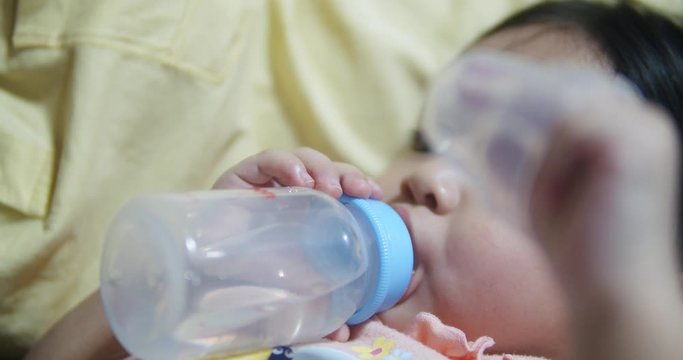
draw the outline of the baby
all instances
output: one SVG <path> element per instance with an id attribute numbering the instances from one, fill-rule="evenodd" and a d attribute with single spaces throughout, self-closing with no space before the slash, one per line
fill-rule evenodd
<path id="1" fill-rule="evenodd" d="M 416 266 L 410 286 L 398 306 L 377 315 L 378 323 L 402 331 L 453 357 L 453 350 L 478 353 L 491 336 L 496 342 L 490 352 L 541 355 L 554 359 L 573 358 L 673 358 L 680 353 L 675 340 L 683 331 L 683 315 L 674 254 L 677 140 L 669 118 L 620 86 L 599 87 L 612 81 L 586 83 L 593 86 L 575 98 L 584 100 L 563 109 L 562 116 L 550 133 L 549 146 L 541 162 L 529 199 L 533 236 L 512 225 L 485 204 L 456 164 L 431 154 L 416 154 L 410 159 L 400 159 L 398 172 L 404 172 L 398 192 L 382 193 L 381 187 L 348 164 L 336 163 L 310 147 L 287 151 L 268 150 L 253 156 L 226 172 L 216 183 L 216 188 L 246 188 L 266 186 L 299 186 L 315 188 L 337 198 L 343 193 L 359 197 L 384 198 L 402 215 L 411 233 L 416 255 Z M 505 55 L 500 55 L 499 63 L 468 63 L 497 73 L 496 81 L 488 84 L 479 76 L 482 97 L 501 82 L 525 83 L 519 87 L 532 91 L 539 79 L 526 75 L 545 75 L 542 70 L 509 74 L 494 65 L 507 65 Z M 481 346 L 442 347 L 434 336 L 457 344 L 459 337 L 442 335 L 461 331 Z M 350 340 L 349 329 L 343 327 L 330 337 L 338 341 Z M 562 83 L 553 89 L 544 89 L 554 98 L 564 94 Z M 375 327 L 369 331 L 374 335 L 401 337 L 392 333 L 381 332 Z M 496 99 L 488 98 L 486 111 L 498 106 Z M 433 314 L 442 323 L 458 327 L 449 330 L 425 313 Z M 361 328 L 351 338 L 363 337 L 368 330 Z M 546 103 L 544 111 L 563 104 Z"/>
<path id="2" fill-rule="evenodd" d="M 540 68 L 547 64 L 578 66 L 602 75 L 600 84 L 617 72 L 632 80 L 644 97 L 663 105 L 674 117 L 616 85 L 576 94 L 579 105 L 552 101 L 538 105 L 552 114 L 554 123 L 529 192 L 529 230 L 513 226 L 485 203 L 454 161 L 426 152 L 411 152 L 399 157 L 386 174 L 375 182 L 350 165 L 336 162 L 312 149 L 268 150 L 248 158 L 226 172 L 216 182 L 215 188 L 243 188 L 275 186 L 302 186 L 316 189 L 338 198 L 343 193 L 353 196 L 379 198 L 390 203 L 405 219 L 414 243 L 416 266 L 408 290 L 397 306 L 377 315 L 375 322 L 400 332 L 415 333 L 416 316 L 432 316 L 446 326 L 456 327 L 471 339 L 494 339 L 490 353 L 526 354 L 557 359 L 673 359 L 682 355 L 683 313 L 678 261 L 675 257 L 678 196 L 678 131 L 672 121 L 680 117 L 680 84 L 675 83 L 681 63 L 680 29 L 658 17 L 643 15 L 626 5 L 615 7 L 571 2 L 543 4 L 507 21 L 475 43 L 469 51 L 492 49 L 526 59 Z M 64 336 L 74 331 L 90 333 L 87 341 L 74 344 L 71 358 L 100 358 L 105 354 L 126 356 L 111 336 L 96 293 L 49 332 L 28 357 L 39 358 L 64 350 Z M 656 28 L 663 33 L 654 40 L 634 39 L 632 49 L 652 41 L 661 41 L 650 54 L 638 53 L 635 58 L 662 62 L 656 73 L 671 73 L 654 79 L 646 74 L 630 75 L 624 56 L 629 48 L 618 54 L 604 46 L 610 31 L 622 31 L 622 37 L 643 36 Z M 480 76 L 462 81 L 476 84 L 477 98 L 494 107 L 511 106 L 525 116 L 523 97 L 490 97 L 501 80 L 484 74 L 501 74 L 496 64 L 479 67 Z M 543 94 L 548 100 L 566 93 L 566 84 L 557 83 L 555 88 L 539 89 L 536 79 L 525 78 L 523 73 L 501 72 L 509 84 Z M 341 328 L 329 337 L 339 343 L 356 338 L 364 329 Z M 668 40 L 679 44 L 677 49 L 657 52 Z M 629 23 L 634 34 L 619 29 L 620 20 Z M 499 64 L 507 64 L 505 54 Z M 424 150 L 430 143 L 417 146 Z"/>
<path id="3" fill-rule="evenodd" d="M 586 103 L 575 108 L 559 109 L 562 118 L 552 133 L 529 199 L 533 238 L 512 226 L 484 206 L 456 166 L 431 154 L 411 154 L 400 158 L 380 181 L 381 188 L 348 165 L 335 163 L 311 149 L 298 149 L 291 152 L 268 151 L 247 159 L 218 180 L 217 187 L 264 186 L 272 184 L 314 187 L 336 197 L 343 192 L 360 197 L 377 197 L 383 188 L 385 198 L 406 218 L 413 237 L 417 264 L 413 279 L 402 303 L 378 316 L 384 325 L 407 332 L 418 312 L 430 312 L 446 324 L 456 326 L 470 337 L 490 336 L 497 341 L 491 352 L 532 354 L 556 358 L 667 358 L 655 356 L 657 349 L 670 356 L 675 355 L 661 336 L 664 329 L 671 334 L 683 335 L 678 267 L 675 257 L 678 142 L 675 125 L 667 115 L 615 84 L 614 88 L 596 89 L 588 81 L 585 95 L 576 97 Z M 586 68 L 611 78 L 615 63 L 586 31 L 559 22 L 548 24 L 540 22 L 495 30 L 470 48 L 502 50 L 538 63 L 564 64 Z M 534 89 L 535 79 L 493 68 L 496 77 L 470 73 L 461 82 L 476 82 L 481 96 L 486 96 L 503 80 L 551 98 L 562 95 L 564 83 L 557 83 L 555 88 Z M 556 8 L 593 5 L 550 4 Z M 614 9 L 625 17 L 630 7 Z M 496 101 L 521 101 L 521 96 Z M 577 14 L 571 10 L 564 15 L 569 19 Z M 612 341 L 621 336 L 622 348 Z M 546 103 L 546 108 L 565 105 Z"/>

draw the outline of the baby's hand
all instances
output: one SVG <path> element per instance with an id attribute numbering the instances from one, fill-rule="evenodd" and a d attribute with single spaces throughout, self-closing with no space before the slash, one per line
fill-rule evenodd
<path id="1" fill-rule="evenodd" d="M 663 112 L 636 99 L 631 100 L 605 96 L 578 113 L 570 114 L 555 133 L 536 179 L 531 201 L 534 225 L 560 274 L 574 294 L 598 291 L 619 291 L 621 296 L 625 293 L 642 293 L 646 286 L 651 287 L 674 271 L 672 251 L 675 247 L 677 184 L 677 143 L 672 122 Z M 672 282 L 669 287 L 675 289 L 679 286 Z"/>
<path id="2" fill-rule="evenodd" d="M 292 186 L 312 188 L 328 194 L 335 198 L 339 198 L 343 193 L 351 196 L 365 198 L 381 198 L 381 188 L 355 167 L 349 164 L 333 161 L 323 154 L 311 148 L 303 147 L 289 151 L 281 150 L 266 150 L 247 158 L 222 174 L 214 185 L 214 189 L 221 189 Z"/>
<path id="3" fill-rule="evenodd" d="M 523 211 L 530 210 L 530 224 L 572 296 L 593 296 L 595 291 L 643 293 L 642 285 L 635 289 L 633 279 L 655 277 L 661 280 L 664 273 L 672 274 L 671 259 L 676 223 L 678 141 L 672 120 L 664 113 L 642 100 L 628 84 L 610 75 L 592 70 L 557 65 L 547 66 L 499 53 L 473 53 L 461 58 L 437 84 L 437 90 L 454 96 L 434 96 L 430 101 L 432 117 L 426 116 L 428 133 L 436 148 L 450 145 L 449 155 L 462 163 L 477 153 L 485 153 L 485 158 L 469 163 L 489 180 L 510 187 L 501 192 L 502 204 L 514 195 L 529 193 L 529 198 L 517 199 Z M 461 150 L 467 146 L 475 150 L 468 153 Z M 482 144 L 488 144 L 485 151 L 479 151 Z"/>
<path id="4" fill-rule="evenodd" d="M 576 328 L 576 341 L 581 345 L 576 358 L 622 359 L 675 358 L 681 355 L 680 335 L 683 331 L 683 309 L 675 256 L 678 146 L 672 121 L 659 110 L 635 100 L 620 99 L 607 97 L 588 105 L 581 113 L 570 114 L 552 140 L 552 144 L 539 173 L 532 196 L 532 209 L 534 224 L 570 296 Z"/>
<path id="5" fill-rule="evenodd" d="M 432 124 L 434 138 L 443 137 L 456 145 L 489 143 L 499 145 L 502 161 L 491 161 L 496 152 L 486 154 L 492 176 L 497 176 L 522 189 L 515 194 L 524 194 L 530 185 L 529 209 L 532 232 L 544 247 L 566 293 L 574 327 L 577 358 L 616 359 L 656 359 L 678 358 L 683 350 L 679 335 L 683 333 L 683 314 L 678 265 L 674 257 L 677 222 L 679 141 L 673 122 L 665 113 L 642 100 L 623 83 L 616 82 L 612 75 L 564 67 L 552 68 L 499 54 L 471 54 L 442 83 L 442 89 L 458 96 L 436 98 L 437 114 L 453 114 L 448 120 Z"/>

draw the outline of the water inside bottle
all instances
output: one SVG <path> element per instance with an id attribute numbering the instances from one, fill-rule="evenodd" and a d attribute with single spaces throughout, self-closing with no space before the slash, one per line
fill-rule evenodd
<path id="1" fill-rule="evenodd" d="M 174 333 L 175 340 L 190 347 L 201 347 L 204 354 L 217 353 L 233 353 L 278 345 L 288 345 L 295 341 L 315 340 L 322 333 L 329 333 L 335 330 L 330 324 L 341 324 L 355 311 L 354 303 L 350 298 L 337 294 L 333 300 L 332 296 L 303 298 L 293 293 L 281 289 L 250 286 L 236 286 L 206 292 L 201 296 L 192 313 L 190 313 Z M 230 328 L 225 328 L 228 323 Z"/>
<path id="2" fill-rule="evenodd" d="M 362 283 L 351 286 L 364 272 L 367 263 L 362 245 L 356 241 L 355 228 L 336 200 L 311 195 L 307 197 L 292 197 L 290 202 L 274 209 L 271 199 L 245 198 L 243 203 L 219 200 L 209 203 L 190 203 L 200 208 L 182 209 L 180 220 L 171 205 L 154 202 L 154 211 L 149 211 L 145 204 L 134 206 L 120 223 L 132 225 L 120 226 L 111 235 L 113 245 L 103 281 L 113 289 L 107 301 L 110 305 L 110 314 L 131 351 L 142 358 L 157 359 L 181 359 L 213 354 L 230 354 L 315 340 L 333 331 L 353 314 L 363 293 Z"/>
<path id="3" fill-rule="evenodd" d="M 201 354 L 233 353 L 316 339 L 335 330 L 337 325 L 344 323 L 355 311 L 362 289 L 354 287 L 333 293 L 336 287 L 344 287 L 362 274 L 365 264 L 360 243 L 353 242 L 355 228 L 339 218 L 335 211 L 303 211 L 306 207 L 299 205 L 278 215 L 278 219 L 261 216 L 249 218 L 249 226 L 235 232 L 240 225 L 222 226 L 206 231 L 209 226 L 196 226 L 203 231 L 194 232 L 184 240 L 188 251 L 188 270 L 185 275 L 189 293 L 186 311 L 172 335 L 175 343 Z M 235 210 L 212 208 L 212 214 L 225 213 L 233 214 Z M 315 230 L 309 224 L 316 224 Z"/>

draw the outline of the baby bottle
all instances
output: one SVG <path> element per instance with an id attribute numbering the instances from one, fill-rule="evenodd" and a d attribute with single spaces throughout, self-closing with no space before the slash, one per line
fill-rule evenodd
<path id="1" fill-rule="evenodd" d="M 532 186 L 554 134 L 567 115 L 580 113 L 590 103 L 606 96 L 636 97 L 633 86 L 622 78 L 603 74 L 595 70 L 570 66 L 566 64 L 555 65 L 543 64 L 506 53 L 487 50 L 472 50 L 447 66 L 436 78 L 423 109 L 420 135 L 432 152 L 441 154 L 455 166 L 473 191 L 493 211 L 521 229 L 528 229 L 530 219 L 528 210 Z"/>
<path id="2" fill-rule="evenodd" d="M 231 354 L 321 339 L 345 323 L 357 324 L 394 305 L 407 289 L 413 266 L 412 244 L 405 224 L 392 208 L 378 200 L 343 197 L 337 200 L 321 192 L 304 188 L 269 188 L 250 190 L 226 190 L 145 195 L 133 199 L 122 208 L 111 224 L 104 243 L 101 273 L 101 296 L 107 318 L 116 336 L 125 348 L 135 356 L 144 359 L 194 359 L 213 354 Z"/>

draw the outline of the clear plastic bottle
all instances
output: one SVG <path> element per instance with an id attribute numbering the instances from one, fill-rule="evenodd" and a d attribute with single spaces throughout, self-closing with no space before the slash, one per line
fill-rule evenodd
<path id="1" fill-rule="evenodd" d="M 481 49 L 469 51 L 450 64 L 436 77 L 425 103 L 422 114 L 420 134 L 431 151 L 443 155 L 456 166 L 473 191 L 495 212 L 520 229 L 528 230 L 530 218 L 528 212 L 532 186 L 554 134 L 569 114 L 580 114 L 590 103 L 608 96 L 631 98 L 637 95 L 634 87 L 623 78 L 604 74 L 593 69 L 562 64 L 541 63 L 503 52 Z"/>
<path id="2" fill-rule="evenodd" d="M 394 305 L 406 290 L 411 277 L 413 258 L 411 241 L 404 223 L 393 209 L 380 201 L 345 197 L 339 201 L 317 191 L 303 188 L 274 188 L 253 190 L 230 190 L 148 195 L 133 199 L 122 208 L 110 226 L 104 245 L 101 273 L 101 294 L 106 315 L 117 338 L 133 355 L 145 359 L 186 359 L 211 354 L 229 354 L 320 339 L 345 323 L 356 324 Z"/>

